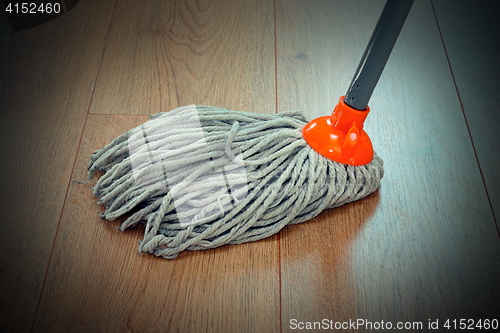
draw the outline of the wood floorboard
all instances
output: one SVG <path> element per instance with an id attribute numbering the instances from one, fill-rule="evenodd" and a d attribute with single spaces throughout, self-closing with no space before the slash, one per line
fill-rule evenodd
<path id="1" fill-rule="evenodd" d="M 370 102 L 371 111 L 365 127 L 386 167 L 380 190 L 362 200 L 325 212 L 309 222 L 288 227 L 279 234 L 258 242 L 180 254 L 174 261 L 136 253 L 143 227 L 121 233 L 118 229 L 121 219 L 112 222 L 100 219 L 101 210 L 90 190 L 96 180 L 86 183 L 86 166 L 91 153 L 124 132 L 148 120 L 146 115 L 190 104 L 204 104 L 262 113 L 301 109 L 310 118 L 329 114 L 340 96 L 344 94 L 385 1 L 338 0 L 214 1 L 133 1 L 103 2 L 91 0 L 81 2 L 67 14 L 42 26 L 14 34 L 10 52 L 10 85 L 6 98 L 6 112 L 0 112 L 0 245 L 0 332 L 295 332 L 290 320 L 340 322 L 363 319 L 373 322 L 421 322 L 426 332 L 430 321 L 460 318 L 500 318 L 500 241 L 492 208 L 498 219 L 496 162 L 497 114 L 474 109 L 474 96 L 483 90 L 490 94 L 478 105 L 493 110 L 499 84 L 484 73 L 497 73 L 494 15 L 488 8 L 471 8 L 468 1 L 459 1 L 454 9 L 445 0 L 417 0 Z M 460 51 L 474 43 L 474 34 L 483 27 L 492 27 L 479 41 L 493 45 L 490 52 Z M 365 326 L 358 331 L 374 331 Z"/>
<path id="2" fill-rule="evenodd" d="M 226 246 L 212 250 L 181 253 L 176 260 L 168 260 L 148 255 L 137 256 L 138 241 L 142 239 L 143 227 L 123 233 L 117 230 L 120 221 L 111 222 L 100 219 L 101 208 L 91 194 L 92 184 L 72 183 L 64 211 L 35 326 L 34 332 L 66 332 L 70 331 L 97 332 L 275 332 L 279 330 L 279 309 L 278 250 L 276 236 L 260 242 L 234 246 Z M 86 163 L 91 153 L 120 134 L 146 121 L 146 116 L 89 115 L 72 180 L 86 180 Z"/>
<path id="3" fill-rule="evenodd" d="M 212 105 L 237 110 L 265 113 L 275 113 L 274 47 L 273 1 L 250 2 L 238 0 L 210 1 L 151 1 L 145 6 L 143 2 L 127 0 L 118 3 L 113 25 L 97 83 L 91 113 L 148 114 L 167 111 L 179 106 L 195 104 Z"/>
<path id="4" fill-rule="evenodd" d="M 479 4 L 472 1 L 456 1 L 434 0 L 433 4 L 447 53 L 452 69 L 475 149 L 496 219 L 497 226 L 499 226 L 500 212 L 500 173 L 497 168 L 500 163 L 499 145 L 500 141 L 500 83 L 500 65 L 498 60 L 500 56 L 500 26 L 497 21 L 500 11 L 500 3 L 496 1 L 483 1 Z"/>
<path id="5" fill-rule="evenodd" d="M 113 2 L 104 4 L 93 0 L 81 4 L 68 13 L 45 24 L 13 34 L 10 47 L 8 82 L 5 108 L 0 111 L 0 152 L 2 159 L 0 166 L 0 286 L 0 332 L 29 332 L 33 323 L 66 193 L 91 96 L 91 87 L 94 83 L 110 20 Z"/>
<path id="6" fill-rule="evenodd" d="M 292 319 L 303 322 L 327 319 L 341 322 L 360 318 L 374 322 L 419 321 L 428 326 L 428 320 L 439 319 L 442 325 L 445 319 L 498 317 L 500 298 L 496 277 L 500 275 L 500 243 L 487 197 L 430 2 L 416 1 L 370 102 L 371 112 L 364 127 L 371 136 L 376 152 L 385 160 L 385 175 L 378 193 L 368 198 L 333 211 L 326 212 L 310 222 L 286 228 L 282 233 L 281 251 L 282 289 L 282 331 L 293 331 Z M 310 118 L 329 114 L 340 96 L 344 94 L 383 6 L 384 1 L 285 1 L 277 0 L 277 28 L 278 110 L 303 109 Z"/>
<path id="7" fill-rule="evenodd" d="M 71 183 L 34 328 L 35 332 L 99 331 L 114 332 L 279 332 L 279 289 L 278 242 L 275 236 L 261 242 L 236 246 L 227 246 L 208 251 L 182 253 L 176 260 L 167 260 L 145 255 L 137 256 L 138 241 L 142 239 L 143 229 L 122 233 L 118 231 L 119 221 L 110 222 L 99 219 L 101 211 L 89 190 L 91 184 Z M 117 6 L 96 85 L 72 180 L 84 180 L 87 163 L 91 153 L 122 133 L 147 120 L 146 114 L 172 109 L 182 104 L 208 104 L 248 111 L 275 113 L 273 2 L 250 3 L 242 1 L 152 1 L 148 2 L 120 1 Z"/>

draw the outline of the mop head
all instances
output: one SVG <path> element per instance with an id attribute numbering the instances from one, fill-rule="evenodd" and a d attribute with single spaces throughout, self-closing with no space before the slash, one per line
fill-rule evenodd
<path id="1" fill-rule="evenodd" d="M 287 225 L 300 223 L 315 217 L 323 211 L 366 197 L 377 189 L 383 176 L 383 162 L 376 154 L 371 163 L 363 166 L 354 166 L 337 163 L 315 152 L 303 139 L 301 130 L 308 122 L 300 112 L 285 112 L 272 115 L 243 112 L 205 106 L 188 106 L 150 116 L 151 120 L 123 134 L 101 149 L 93 153 L 88 169 L 90 180 L 98 170 L 105 171 L 92 189 L 105 209 L 102 218 L 112 220 L 124 215 L 128 216 L 118 229 L 123 230 L 143 224 L 145 228 L 144 239 L 140 242 L 139 251 L 170 259 L 176 258 L 183 250 L 200 250 L 213 248 L 226 244 L 237 244 L 259 240 L 275 234 Z"/>

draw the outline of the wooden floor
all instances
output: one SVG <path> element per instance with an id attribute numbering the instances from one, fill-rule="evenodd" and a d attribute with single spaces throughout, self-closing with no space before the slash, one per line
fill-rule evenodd
<path id="1" fill-rule="evenodd" d="M 370 104 L 372 110 L 365 127 L 386 167 L 380 190 L 368 198 L 325 213 L 306 223 L 285 228 L 282 232 L 263 241 L 199 252 L 185 252 L 173 261 L 136 253 L 142 230 L 118 232 L 118 223 L 99 219 L 101 209 L 84 182 L 89 155 L 121 133 L 148 120 L 146 115 L 188 104 L 203 104 L 262 113 L 301 109 L 311 118 L 330 113 L 338 98 L 344 94 L 385 1 L 323 0 L 216 1 L 202 0 L 173 1 L 86 0 L 60 18 L 11 36 L 6 104 L 0 114 L 0 332 L 294 332 L 295 323 L 328 320 L 341 323 L 361 319 L 374 323 L 421 322 L 423 328 L 406 331 L 428 331 L 429 323 L 438 320 L 441 328 L 447 319 L 500 319 L 500 151 L 500 30 L 498 1 L 416 0 Z M 370 331 L 370 326 L 350 327 L 345 331 Z"/>

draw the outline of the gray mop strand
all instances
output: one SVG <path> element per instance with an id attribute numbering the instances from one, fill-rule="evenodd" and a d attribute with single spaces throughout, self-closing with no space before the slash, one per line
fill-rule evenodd
<path id="1" fill-rule="evenodd" d="M 88 167 L 91 180 L 97 171 L 105 171 L 93 188 L 94 194 L 105 208 L 102 218 L 113 220 L 124 215 L 128 216 L 119 229 L 123 231 L 141 224 L 145 226 L 144 239 L 140 242 L 139 251 L 170 259 L 176 258 L 183 250 L 200 250 L 213 248 L 227 244 L 237 244 L 259 240 L 275 234 L 287 225 L 301 223 L 317 216 L 323 211 L 366 197 L 377 189 L 383 176 L 383 161 L 376 155 L 371 163 L 363 166 L 351 166 L 332 161 L 322 156 L 309 147 L 302 137 L 301 130 L 307 122 L 301 112 L 284 112 L 272 115 L 235 111 L 207 106 L 188 106 L 150 116 L 152 120 L 123 134 L 101 149 L 94 152 Z"/>

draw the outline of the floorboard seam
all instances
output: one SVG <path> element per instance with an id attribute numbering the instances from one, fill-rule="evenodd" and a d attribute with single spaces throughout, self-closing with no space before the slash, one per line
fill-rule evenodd
<path id="1" fill-rule="evenodd" d="M 470 128 L 457 84 L 448 54 L 437 16 L 434 6 L 433 1 L 430 1 L 434 17 L 438 30 L 439 34 L 443 47 L 448 65 L 452 78 L 454 86 L 460 105 L 466 126 L 469 137 L 473 150 L 476 161 L 483 185 L 487 198 L 490 209 L 499 238 L 500 238 L 500 228 L 497 221 L 493 207 L 488 189 L 483 173 L 476 149 Z"/>
<path id="2" fill-rule="evenodd" d="M 277 47 L 278 49 L 277 40 L 277 0 L 273 0 L 273 5 L 274 41 L 274 72 L 275 100 L 275 113 L 279 113 L 278 90 L 278 66 Z M 278 263 L 277 261 L 278 281 L 278 286 L 279 288 L 278 293 L 279 301 L 278 299 L 279 309 L 279 333 L 283 332 L 283 320 L 282 297 L 282 279 L 281 256 L 281 233 L 278 233 L 277 237 Z"/>
<path id="3" fill-rule="evenodd" d="M 85 115 L 83 125 L 80 134 L 79 140 L 74 158 L 73 165 L 70 174 L 70 178 L 67 185 L 63 202 L 54 237 L 52 243 L 51 250 L 45 271 L 44 277 L 42 281 L 42 286 L 39 295 L 37 304 L 30 331 L 33 332 L 35 328 L 35 324 L 37 319 L 39 310 L 47 279 L 53 256 L 55 245 L 57 240 L 62 219 L 65 210 L 69 192 L 76 166 L 77 160 L 86 126 L 91 107 L 95 89 L 95 84 L 97 80 L 108 39 L 111 28 L 116 7 L 116 1 L 115 3 L 111 17 L 107 34 L 103 44 L 103 51 L 100 58 L 95 79 L 94 80 L 93 88 L 90 96 L 86 114 Z"/>

